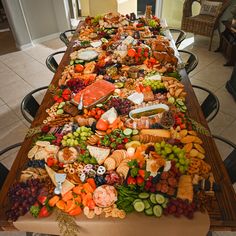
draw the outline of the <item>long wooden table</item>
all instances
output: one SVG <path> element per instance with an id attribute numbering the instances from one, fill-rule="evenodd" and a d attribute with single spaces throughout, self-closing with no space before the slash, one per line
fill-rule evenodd
<path id="1" fill-rule="evenodd" d="M 215 180 L 219 184 L 221 191 L 216 193 L 216 197 L 213 203 L 214 207 L 209 213 L 210 219 L 210 230 L 229 230 L 233 231 L 236 230 L 236 196 L 228 175 L 221 158 L 213 138 L 202 135 L 201 136 L 204 143 L 203 145 L 206 151 L 206 161 L 211 165 Z M 16 230 L 12 222 L 8 222 L 5 215 L 5 212 L 8 206 L 8 200 L 7 193 L 9 188 L 18 178 L 27 160 L 27 154 L 31 147 L 32 142 L 32 138 L 26 138 L 23 143 L 21 148 L 13 164 L 9 174 L 5 182 L 0 195 L 0 230 Z M 191 117 L 207 128 L 208 126 L 201 109 L 187 74 L 183 68 L 180 72 L 183 78 L 182 82 L 185 85 L 185 89 L 188 94 L 186 104 L 188 108 L 188 112 Z M 47 117 L 46 109 L 53 105 L 53 100 L 49 91 L 47 91 L 35 119 L 30 127 L 35 127 L 42 124 L 43 120 Z M 52 80 L 51 85 L 57 85 L 59 79 L 64 69 L 69 63 L 69 56 L 73 49 L 73 42 L 76 38 L 76 34 L 75 34 L 62 59 L 59 65 L 59 67 Z M 76 32 L 78 32 L 80 25 L 79 25 Z"/>

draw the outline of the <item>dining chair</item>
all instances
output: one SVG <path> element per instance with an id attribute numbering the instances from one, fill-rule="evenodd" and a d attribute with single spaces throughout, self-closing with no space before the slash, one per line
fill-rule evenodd
<path id="1" fill-rule="evenodd" d="M 229 140 L 217 135 L 213 135 L 213 138 L 217 140 L 219 140 L 224 143 L 232 147 L 233 149 L 229 155 L 225 158 L 224 163 L 225 166 L 229 176 L 232 184 L 234 184 L 236 181 L 236 144 L 235 144 Z"/>
<path id="2" fill-rule="evenodd" d="M 228 7 L 229 6 L 231 1 L 229 0 L 216 0 L 214 1 L 210 0 L 210 1 L 222 3 L 223 4 L 219 6 L 220 8 L 219 9 L 215 8 L 215 11 L 213 15 L 212 13 L 214 12 L 203 12 L 201 11 L 205 9 L 209 9 L 211 10 L 213 8 L 208 6 L 204 7 L 205 4 L 209 4 L 209 1 L 204 1 L 194 0 L 185 0 L 184 3 L 183 7 L 183 11 L 181 25 L 181 29 L 187 32 L 191 32 L 195 35 L 200 35 L 210 37 L 209 50 L 210 52 L 211 48 L 215 29 L 217 29 L 219 33 L 220 31 L 219 27 L 220 25 L 220 20 L 225 11 Z M 192 5 L 196 2 L 197 2 L 202 6 L 201 9 L 200 13 L 197 15 L 193 15 L 193 9 Z"/>
<path id="3" fill-rule="evenodd" d="M 1 161 L 0 164 L 0 191 L 2 187 L 9 172 L 9 171 Z M 11 150 L 22 145 L 22 142 L 21 142 L 14 144 L 7 147 L 1 150 L 0 151 L 0 156 L 1 156 Z M 2 158 L 0 161 L 4 160 L 6 158 Z"/>
<path id="4" fill-rule="evenodd" d="M 35 95 L 37 92 L 48 89 L 48 86 L 45 86 L 38 88 L 32 91 L 26 95 L 23 99 L 21 103 L 21 112 L 24 118 L 30 123 L 32 123 L 33 119 L 31 118 L 35 118 L 37 112 L 40 106 L 33 95 Z"/>
<path id="5" fill-rule="evenodd" d="M 207 94 L 208 94 L 207 96 L 201 104 L 201 108 L 203 112 L 204 116 L 207 121 L 208 122 L 212 121 L 218 113 L 220 108 L 220 103 L 218 98 L 214 93 L 207 89 L 203 87 L 195 85 L 192 85 L 192 86 L 194 89 L 203 91 Z"/>
<path id="6" fill-rule="evenodd" d="M 59 37 L 60 37 L 61 41 L 67 46 L 69 45 L 70 41 L 69 37 L 69 33 L 71 33 L 72 36 L 74 34 L 76 30 L 70 29 L 72 30 L 67 30 L 61 33 Z"/>
<path id="7" fill-rule="evenodd" d="M 191 52 L 184 50 L 178 50 L 179 54 L 180 52 L 181 58 L 185 58 L 184 59 L 185 68 L 187 73 L 188 74 L 194 70 L 197 66 L 199 61 L 197 56 Z"/>
<path id="8" fill-rule="evenodd" d="M 56 73 L 57 67 L 58 69 L 58 64 L 55 58 L 56 55 L 60 54 L 64 54 L 66 52 L 64 51 L 58 51 L 60 52 L 56 52 L 49 55 L 46 60 L 46 65 L 50 71 L 53 71 L 51 72 Z"/>
<path id="9" fill-rule="evenodd" d="M 171 32 L 172 36 L 176 34 L 178 34 L 176 41 L 175 39 L 175 44 L 177 48 L 178 48 L 182 41 L 186 38 L 186 34 L 183 30 L 172 28 L 170 28 L 169 31 Z"/>

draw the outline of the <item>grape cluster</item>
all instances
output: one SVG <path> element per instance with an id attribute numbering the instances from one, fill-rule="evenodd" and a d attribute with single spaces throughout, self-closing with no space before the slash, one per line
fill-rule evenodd
<path id="1" fill-rule="evenodd" d="M 85 88 L 86 86 L 83 80 L 78 78 L 74 79 L 72 79 L 67 82 L 67 86 L 69 87 L 72 92 L 77 93 Z"/>
<path id="2" fill-rule="evenodd" d="M 77 146 L 81 143 L 79 142 L 84 142 L 94 133 L 91 130 L 91 128 L 88 128 L 84 126 L 80 126 L 82 127 L 78 127 L 73 133 L 71 132 L 63 136 L 63 138 L 61 142 L 63 146 Z"/>
<path id="3" fill-rule="evenodd" d="M 197 210 L 195 205 L 194 203 L 190 203 L 186 200 L 178 199 L 170 199 L 167 205 L 167 208 L 164 209 L 164 215 L 174 215 L 175 217 L 179 217 L 182 215 L 183 215 L 189 219 L 192 219 L 194 215 L 194 212 Z"/>
<path id="4" fill-rule="evenodd" d="M 45 168 L 45 161 L 43 160 L 29 160 L 27 163 L 28 168 L 29 167 L 40 168 Z"/>
<path id="5" fill-rule="evenodd" d="M 30 179 L 25 182 L 21 182 L 13 184 L 10 188 L 8 194 L 8 196 L 11 202 L 11 207 L 7 212 L 6 210 L 6 215 L 9 220 L 15 221 L 19 218 L 17 217 L 24 215 L 28 212 L 30 208 L 36 201 L 43 184 L 39 179 Z"/>
<path id="6" fill-rule="evenodd" d="M 132 102 L 127 99 L 122 99 L 117 97 L 113 97 L 108 101 L 107 105 L 109 109 L 113 107 L 115 108 L 119 115 L 127 115 L 129 112 L 131 108 L 132 104 Z"/>
<path id="7" fill-rule="evenodd" d="M 142 80 L 144 81 L 142 82 L 144 86 L 150 86 L 153 91 L 157 91 L 166 90 L 166 89 L 163 83 L 159 80 L 155 80 L 145 79 L 146 80 Z"/>
<path id="8" fill-rule="evenodd" d="M 180 148 L 175 145 L 173 145 L 169 144 L 164 141 L 160 142 L 162 143 L 156 143 L 155 146 L 155 151 L 159 154 L 166 158 L 164 159 L 170 160 L 175 162 L 175 165 L 183 175 L 188 168 L 189 161 L 186 157 L 185 154 L 185 150 Z"/>

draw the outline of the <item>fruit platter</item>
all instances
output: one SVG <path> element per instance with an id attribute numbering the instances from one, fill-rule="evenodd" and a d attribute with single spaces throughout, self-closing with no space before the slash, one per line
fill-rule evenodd
<path id="1" fill-rule="evenodd" d="M 132 19 L 130 15 L 125 16 L 112 13 L 103 16 L 87 17 L 78 29 L 78 33 L 73 39 L 70 60 L 54 86 L 49 87 L 53 104 L 45 110 L 46 117 L 39 126 L 31 128 L 26 136 L 32 140 L 27 156 L 27 160 L 18 180 L 9 188 L 9 207 L 5 213 L 9 221 L 15 221 L 26 213 L 39 220 L 50 215 L 55 211 L 60 212 L 64 217 L 80 219 L 83 214 L 89 220 L 100 216 L 126 220 L 127 214 L 142 214 L 153 218 L 170 217 L 193 219 L 196 211 L 203 212 L 211 206 L 211 200 L 219 189 L 207 159 L 202 136 L 209 135 L 209 131 L 189 116 L 186 100 L 187 93 L 178 70 L 178 59 L 168 39 L 164 35 L 159 19 L 155 17 Z"/>

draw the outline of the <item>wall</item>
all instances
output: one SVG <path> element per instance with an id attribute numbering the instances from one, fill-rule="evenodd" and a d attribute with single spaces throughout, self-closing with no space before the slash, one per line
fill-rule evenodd
<path id="1" fill-rule="evenodd" d="M 22 3 L 22 5 L 25 16 L 29 29 L 32 40 L 44 37 L 50 34 L 53 34 L 58 32 L 56 17 L 54 10 L 53 3 L 51 0 L 20 0 Z"/>
<path id="2" fill-rule="evenodd" d="M 54 37 L 65 30 L 70 28 L 70 23 L 69 18 L 68 8 L 66 5 L 66 0 L 6 0 L 2 0 L 3 4 L 6 11 L 7 17 L 14 37 L 18 48 L 21 49 L 27 46 L 32 45 L 33 42 L 36 42 Z"/>
<path id="3" fill-rule="evenodd" d="M 179 28 L 181 27 L 181 23 L 183 8 L 184 0 L 175 0 L 175 4 L 173 4 L 173 0 L 161 0 L 163 1 L 162 18 L 165 18 L 168 24 L 168 26 L 172 27 Z M 200 11 L 200 4 L 196 2 L 195 2 L 192 9 L 193 11 L 193 15 L 197 15 Z"/>
<path id="4" fill-rule="evenodd" d="M 6 13 L 9 24 L 16 43 L 17 48 L 21 48 L 22 45 L 31 45 L 31 38 L 27 28 L 26 22 L 25 22 L 21 7 L 19 1 L 13 0 L 2 0 L 3 5 Z"/>
<path id="5" fill-rule="evenodd" d="M 133 12 L 137 15 L 137 0 L 117 0 L 118 4 L 118 12 L 125 15 Z"/>

